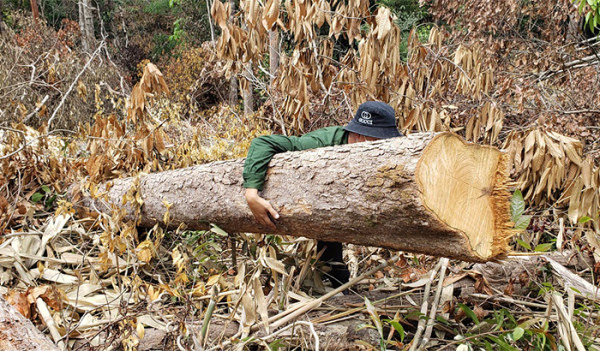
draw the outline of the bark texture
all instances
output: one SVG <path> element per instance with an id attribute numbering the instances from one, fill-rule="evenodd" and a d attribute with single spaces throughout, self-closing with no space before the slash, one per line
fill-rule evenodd
<path id="1" fill-rule="evenodd" d="M 86 52 L 90 53 L 94 50 L 93 46 L 94 36 L 94 30 L 93 15 L 90 0 L 78 0 L 79 20 L 79 25 L 81 34 L 82 46 Z"/>
<path id="2" fill-rule="evenodd" d="M 279 43 L 278 45 L 279 38 L 279 34 L 278 29 L 279 28 L 275 27 L 269 31 L 269 44 L 270 72 L 271 76 L 270 81 L 271 88 L 273 86 L 273 82 L 276 76 L 279 65 Z"/>
<path id="3" fill-rule="evenodd" d="M 7 351 L 29 351 L 33 350 L 46 351 L 58 351 L 59 349 L 42 333 L 35 327 L 31 321 L 27 319 L 22 315 L 0 295 L 0 350 Z"/>
<path id="4" fill-rule="evenodd" d="M 92 200 L 88 197 L 75 196 L 75 204 L 109 213 L 111 202 L 113 208 L 122 207 L 122 197 L 143 198 L 143 205 L 136 211 L 126 205 L 131 220 L 136 212 L 140 226 L 150 227 L 163 220 L 166 209 L 164 202 L 171 204 L 169 226 L 176 227 L 183 223 L 190 229 L 208 229 L 211 222 L 229 232 L 271 233 L 307 237 L 327 241 L 344 242 L 454 258 L 470 261 L 486 261 L 495 259 L 506 253 L 508 236 L 505 227 L 509 213 L 500 213 L 492 221 L 497 226 L 493 228 L 477 226 L 474 233 L 448 224 L 426 204 L 422 187 L 436 187 L 435 180 L 415 179 L 421 156 L 430 145 L 459 137 L 448 133 L 436 135 L 425 133 L 380 141 L 322 148 L 276 155 L 271 162 L 262 196 L 271 203 L 280 215 L 276 230 L 270 230 L 259 225 L 251 214 L 243 194 L 242 175 L 244 159 L 224 161 L 133 178 L 119 179 L 110 182 L 106 200 Z M 474 193 L 456 193 L 462 196 L 448 206 L 463 206 L 466 211 L 453 211 L 465 217 L 470 198 L 486 198 L 498 212 L 494 202 L 507 202 L 510 195 L 505 189 L 508 176 L 499 177 L 494 170 L 505 165 L 496 160 L 490 166 L 492 189 L 478 190 Z M 457 144 L 469 150 L 482 147 L 461 142 Z M 421 165 L 422 172 L 431 178 L 430 168 Z M 501 154 L 497 149 L 487 148 L 482 151 Z M 437 191 L 452 193 L 452 189 L 445 189 L 445 185 Z M 508 212 L 508 206 L 499 206 L 503 211 Z M 481 158 L 475 158 L 474 162 L 480 165 Z M 472 237 L 483 242 L 472 242 Z"/>
<path id="5" fill-rule="evenodd" d="M 39 12 L 37 2 L 36 0 L 32 0 L 30 1 L 31 5 L 32 13 L 35 20 L 38 21 L 39 19 Z M 1 6 L 0 5 L 0 10 L 1 10 Z M 1 12 L 0 11 L 0 16 L 1 14 Z"/>

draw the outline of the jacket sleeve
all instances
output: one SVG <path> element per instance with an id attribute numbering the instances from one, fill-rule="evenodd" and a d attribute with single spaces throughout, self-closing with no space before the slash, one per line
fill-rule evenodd
<path id="1" fill-rule="evenodd" d="M 342 143 L 344 133 L 341 127 L 327 127 L 304 135 L 300 137 L 293 136 L 289 137 L 281 135 L 267 135 L 255 138 L 251 143 L 244 166 L 243 176 L 245 188 L 255 188 L 262 191 L 264 184 L 269 162 L 275 154 L 290 151 L 298 151 L 327 146 L 332 146 Z"/>

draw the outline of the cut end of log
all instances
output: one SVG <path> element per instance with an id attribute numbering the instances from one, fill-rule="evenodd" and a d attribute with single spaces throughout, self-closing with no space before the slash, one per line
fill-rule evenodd
<path id="1" fill-rule="evenodd" d="M 435 214 L 441 222 L 466 236 L 473 256 L 478 257 L 485 261 L 502 258 L 509 251 L 508 241 L 514 233 L 510 228 L 510 193 L 508 189 L 509 176 L 508 171 L 508 156 L 495 148 L 466 143 L 463 139 L 452 133 L 444 133 L 435 137 L 424 151 L 416 170 L 416 180 L 422 192 L 422 197 L 424 205 Z"/>

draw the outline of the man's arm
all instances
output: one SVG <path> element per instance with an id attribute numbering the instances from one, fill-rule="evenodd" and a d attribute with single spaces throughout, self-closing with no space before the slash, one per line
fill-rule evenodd
<path id="1" fill-rule="evenodd" d="M 254 216 L 260 224 L 275 229 L 275 226 L 269 215 L 276 220 L 279 216 L 269 203 L 258 195 L 258 191 L 262 190 L 264 184 L 269 162 L 275 154 L 288 151 L 297 151 L 342 144 L 347 142 L 347 134 L 343 131 L 342 127 L 328 127 L 304 135 L 300 137 L 288 137 L 281 135 L 269 135 L 263 136 L 253 139 L 245 162 L 243 174 L 247 202 Z"/>

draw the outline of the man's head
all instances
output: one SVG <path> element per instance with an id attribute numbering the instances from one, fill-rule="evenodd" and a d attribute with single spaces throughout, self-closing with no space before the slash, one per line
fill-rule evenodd
<path id="1" fill-rule="evenodd" d="M 385 103 L 376 101 L 369 101 L 360 105 L 353 119 L 344 129 L 349 132 L 348 143 L 352 143 L 370 140 L 386 139 L 403 135 L 398 130 L 396 126 L 395 113 L 394 109 L 389 105 Z"/>

